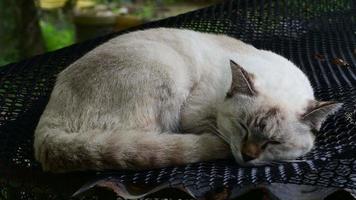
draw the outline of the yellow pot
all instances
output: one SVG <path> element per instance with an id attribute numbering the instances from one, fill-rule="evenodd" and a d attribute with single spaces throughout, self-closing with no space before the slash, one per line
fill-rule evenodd
<path id="1" fill-rule="evenodd" d="M 45 9 L 54 9 L 63 7 L 68 0 L 39 0 L 39 4 L 40 8 Z"/>
<path id="2" fill-rule="evenodd" d="M 40 8 L 45 9 L 55 9 L 63 7 L 68 0 L 39 0 L 39 4 Z M 78 8 L 82 8 L 91 7 L 95 5 L 96 4 L 95 0 L 77 0 L 76 3 L 76 7 Z"/>
<path id="3" fill-rule="evenodd" d="M 82 8 L 91 7 L 95 5 L 96 4 L 95 0 L 77 0 L 76 3 L 76 7 L 78 8 Z"/>
<path id="4" fill-rule="evenodd" d="M 119 31 L 122 30 L 139 25 L 143 23 L 143 20 L 140 18 L 136 16 L 130 15 L 125 15 L 121 16 L 118 16 L 117 18 L 115 30 Z"/>

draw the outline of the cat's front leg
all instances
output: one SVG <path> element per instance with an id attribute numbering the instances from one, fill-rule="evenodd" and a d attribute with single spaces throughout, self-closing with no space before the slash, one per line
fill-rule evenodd
<path id="1" fill-rule="evenodd" d="M 206 161 L 221 159 L 226 159 L 232 157 L 230 146 L 218 136 L 212 133 L 190 134 L 192 133 L 176 133 L 166 132 L 162 133 L 152 132 L 130 131 L 125 133 L 131 137 L 123 139 L 121 135 L 114 135 L 110 140 L 107 151 L 105 154 L 108 162 L 113 164 L 114 168 L 135 169 L 142 169 L 159 168 L 171 166 L 177 166 Z"/>
<path id="2" fill-rule="evenodd" d="M 112 155 L 111 161 L 124 161 L 125 163 L 123 168 L 136 169 L 158 168 L 170 166 L 184 165 L 190 163 L 194 163 L 204 161 L 220 159 L 225 159 L 231 156 L 231 151 L 229 145 L 220 138 L 212 133 L 196 134 L 170 133 L 136 132 L 131 132 L 131 135 L 136 134 L 133 141 L 128 144 L 129 148 L 122 149 L 120 142 L 116 143 L 114 137 L 111 144 L 115 143 L 120 146 L 113 145 L 109 148 L 113 150 L 106 155 Z M 121 147 L 122 151 L 116 151 Z"/>
<path id="3" fill-rule="evenodd" d="M 209 133 L 201 134 L 166 133 L 161 133 L 153 131 L 131 130 L 88 130 L 85 134 L 75 133 L 66 133 L 55 130 L 40 129 L 39 132 L 44 131 L 48 133 L 45 137 L 38 137 L 35 147 L 36 153 L 36 159 L 40 161 L 44 170 L 56 172 L 62 172 L 78 170 L 128 169 L 142 169 L 157 168 L 181 165 L 203 161 L 227 158 L 230 154 L 229 146 L 217 136 Z"/>
<path id="4" fill-rule="evenodd" d="M 189 163 L 195 162 L 212 160 L 219 159 L 224 159 L 228 158 L 232 155 L 230 147 L 226 142 L 216 135 L 212 133 L 203 133 L 195 136 L 198 137 L 198 138 L 196 142 L 189 145 L 187 149 L 188 158 L 191 159 Z M 187 143 L 193 142 L 187 138 Z M 191 150 L 188 149 L 191 148 Z"/>

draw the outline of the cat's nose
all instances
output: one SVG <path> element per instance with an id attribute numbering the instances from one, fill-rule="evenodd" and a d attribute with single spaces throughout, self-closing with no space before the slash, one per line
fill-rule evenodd
<path id="1" fill-rule="evenodd" d="M 242 154 L 242 158 L 244 162 L 248 162 L 255 159 L 255 157 L 252 157 L 244 153 L 240 153 Z"/>

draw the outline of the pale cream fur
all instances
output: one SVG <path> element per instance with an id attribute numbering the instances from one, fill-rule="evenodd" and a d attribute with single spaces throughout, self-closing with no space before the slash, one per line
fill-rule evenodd
<path id="1" fill-rule="evenodd" d="M 229 119 L 238 118 L 243 120 L 244 116 L 262 113 L 270 107 L 277 107 L 281 114 L 284 131 L 295 131 L 289 137 L 296 141 L 288 141 L 295 148 L 283 147 L 284 154 L 279 152 L 273 157 L 273 149 L 255 160 L 291 159 L 304 154 L 312 148 L 314 138 L 307 123 L 302 123 L 300 118 L 306 111 L 310 101 L 315 101 L 312 88 L 307 78 L 296 66 L 286 59 L 269 51 L 259 50 L 252 46 L 226 36 L 202 33 L 186 30 L 160 28 L 130 33 L 116 37 L 92 50 L 59 74 L 49 102 L 40 120 L 35 133 L 35 157 L 41 162 L 44 169 L 58 172 L 91 169 L 97 170 L 106 169 L 141 169 L 183 164 L 207 160 L 228 158 L 231 154 L 230 147 L 216 135 L 216 131 L 224 132 L 230 138 L 236 138 L 237 149 L 232 147 L 236 161 L 243 163 L 239 153 L 242 135 L 240 130 L 231 131 Z M 230 60 L 234 61 L 255 76 L 253 84 L 258 93 L 257 97 L 249 97 L 239 94 L 227 100 L 226 94 L 232 83 Z M 248 114 L 240 116 L 239 109 L 245 109 Z M 289 134 L 283 131 L 278 134 Z"/>

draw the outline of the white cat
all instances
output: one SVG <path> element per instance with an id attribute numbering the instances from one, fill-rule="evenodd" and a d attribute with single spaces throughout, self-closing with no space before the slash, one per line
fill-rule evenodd
<path id="1" fill-rule="evenodd" d="M 110 169 L 142 169 L 184 164 L 208 160 L 228 158 L 232 153 L 239 164 L 258 164 L 273 160 L 295 159 L 311 150 L 314 140 L 312 129 L 318 130 L 328 114 L 337 110 L 341 104 L 330 102 L 319 102 L 314 99 L 313 90 L 306 76 L 290 61 L 272 52 L 257 49 L 240 41 L 226 36 L 202 33 L 186 30 L 159 28 L 125 34 L 112 39 L 92 50 L 59 74 L 49 102 L 40 120 L 35 133 L 35 157 L 42 165 L 44 170 L 59 172 L 91 169 L 95 170 Z"/>

